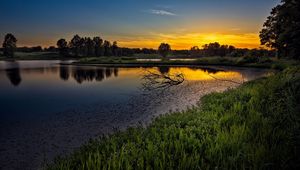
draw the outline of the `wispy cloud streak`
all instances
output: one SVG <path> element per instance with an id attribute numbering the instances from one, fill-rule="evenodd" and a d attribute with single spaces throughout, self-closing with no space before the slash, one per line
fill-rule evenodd
<path id="1" fill-rule="evenodd" d="M 174 16 L 176 16 L 176 14 L 165 10 L 162 10 L 152 9 L 148 11 L 149 13 L 157 15 Z"/>

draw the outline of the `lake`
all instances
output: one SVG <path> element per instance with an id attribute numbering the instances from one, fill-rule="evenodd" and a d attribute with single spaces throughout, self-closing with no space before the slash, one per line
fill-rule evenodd
<path id="1" fill-rule="evenodd" d="M 130 126 L 145 126 L 156 116 L 176 110 L 183 110 L 196 104 L 203 95 L 213 92 L 220 92 L 237 86 L 244 82 L 269 75 L 271 70 L 229 67 L 210 67 L 206 66 L 192 67 L 114 67 L 92 66 L 82 66 L 68 65 L 73 61 L 50 60 L 52 61 L 0 61 L 0 166 L 4 169 L 34 169 L 41 167 L 58 155 L 69 153 L 92 138 L 114 132 L 116 129 L 123 130 Z M 145 90 L 146 77 L 151 73 L 159 75 L 184 75 L 185 81 L 179 85 L 170 87 L 166 89 L 153 89 L 149 91 Z"/>

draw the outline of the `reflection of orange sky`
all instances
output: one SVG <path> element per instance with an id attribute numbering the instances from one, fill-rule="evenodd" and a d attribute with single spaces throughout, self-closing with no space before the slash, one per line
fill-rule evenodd
<path id="1" fill-rule="evenodd" d="M 183 73 L 186 81 L 187 80 L 193 81 L 196 80 L 215 80 L 213 77 L 218 78 L 221 79 L 234 79 L 241 78 L 241 74 L 240 74 L 237 72 L 227 71 L 229 72 L 221 71 L 220 71 L 216 73 L 209 73 L 200 69 L 194 69 L 183 67 L 171 67 L 169 71 L 169 74 L 172 75 Z M 147 71 L 158 73 L 159 72 L 157 68 L 149 68 L 145 69 L 141 68 L 129 68 L 131 69 L 121 68 L 123 69 L 119 69 L 119 76 L 136 76 L 136 74 L 147 74 Z M 212 77 L 210 75 L 214 76 Z"/>
<path id="2" fill-rule="evenodd" d="M 250 33 L 241 33 L 237 34 L 231 33 L 185 33 L 179 34 L 181 33 L 171 34 L 159 34 L 153 33 L 146 36 L 119 36 L 121 37 L 115 36 L 108 36 L 104 38 L 113 41 L 117 41 L 119 46 L 123 47 L 138 48 L 152 48 L 157 49 L 157 48 L 161 42 L 166 42 L 170 44 L 173 49 L 189 49 L 193 46 L 197 46 L 201 47 L 205 44 L 213 42 L 219 42 L 220 44 L 224 44 L 233 45 L 239 48 L 256 48 L 260 47 L 260 42 L 258 34 Z M 18 46 L 34 46 L 41 45 L 44 47 L 52 46 L 56 46 L 56 42 L 59 37 L 54 37 L 50 39 L 19 39 Z M 73 36 L 69 36 L 65 39 L 70 40 Z"/>
<path id="3" fill-rule="evenodd" d="M 215 78 L 226 79 L 234 79 L 239 78 L 242 76 L 237 72 L 226 72 L 222 71 L 215 73 L 209 73 L 200 69 L 194 70 L 195 69 L 185 68 L 171 68 L 169 72 L 169 74 L 173 75 L 177 73 L 183 73 L 185 77 L 186 80 L 215 80 L 214 78 L 209 75 L 211 75 L 215 77 Z"/>

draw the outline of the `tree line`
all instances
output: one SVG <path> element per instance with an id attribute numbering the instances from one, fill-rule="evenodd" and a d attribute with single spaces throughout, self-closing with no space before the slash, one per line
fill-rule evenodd
<path id="1" fill-rule="evenodd" d="M 196 57 L 209 57 L 218 56 L 225 57 L 223 56 L 232 57 L 242 57 L 247 56 L 266 57 L 275 57 L 276 55 L 276 51 L 274 50 L 270 50 L 262 48 L 257 49 L 239 48 L 234 47 L 236 46 L 231 45 L 221 44 L 217 42 L 213 42 L 215 43 L 211 43 L 203 45 L 201 50 L 198 46 L 196 46 L 192 47 L 187 53 L 191 56 Z"/>
<path id="2" fill-rule="evenodd" d="M 65 39 L 59 39 L 57 42 L 57 46 L 61 55 L 66 56 L 84 57 L 89 56 L 89 57 L 96 56 L 119 56 L 121 51 L 117 45 L 117 42 L 115 41 L 111 44 L 109 41 L 101 39 L 100 37 L 92 37 L 94 38 L 86 37 L 80 37 L 79 35 L 75 35 L 68 43 Z"/>
<path id="3" fill-rule="evenodd" d="M 135 54 L 160 54 L 164 59 L 170 54 L 177 57 L 183 57 L 187 56 L 194 57 L 202 57 L 221 56 L 240 57 L 247 56 L 270 57 L 275 57 L 275 50 L 258 49 L 254 49 L 250 50 L 246 48 L 242 49 L 241 48 L 237 48 L 231 45 L 222 45 L 217 42 L 207 44 L 203 45 L 201 49 L 197 46 L 193 46 L 190 50 L 172 50 L 170 45 L 167 43 L 161 43 L 158 49 L 146 48 L 124 48 L 118 47 L 117 42 L 110 43 L 109 41 L 103 40 L 99 37 L 90 38 L 88 37 L 80 37 L 79 35 L 75 35 L 68 43 L 65 39 L 59 39 L 57 42 L 57 47 L 51 46 L 47 48 L 42 48 L 41 46 L 31 47 L 16 47 L 17 40 L 13 34 L 7 34 L 4 41 L 2 50 L 4 55 L 9 57 L 13 57 L 15 51 L 20 52 L 58 52 L 64 57 L 89 57 L 112 56 L 132 56 Z"/>

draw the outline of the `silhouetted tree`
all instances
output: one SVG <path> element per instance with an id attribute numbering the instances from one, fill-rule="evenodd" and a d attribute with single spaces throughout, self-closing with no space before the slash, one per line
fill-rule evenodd
<path id="1" fill-rule="evenodd" d="M 203 50 L 206 56 L 226 56 L 230 55 L 235 51 L 235 47 L 231 45 L 222 45 L 217 42 L 213 42 L 215 43 L 211 43 L 203 45 Z"/>
<path id="2" fill-rule="evenodd" d="M 236 48 L 234 46 L 230 45 L 229 45 L 228 49 L 228 53 L 232 53 Z"/>
<path id="3" fill-rule="evenodd" d="M 170 52 L 171 52 L 171 48 L 169 44 L 165 43 L 161 43 L 158 49 L 158 53 L 165 59 Z"/>
<path id="4" fill-rule="evenodd" d="M 271 48 L 276 49 L 278 53 L 278 57 L 282 56 L 283 57 L 291 57 L 296 59 L 300 59 L 300 49 L 299 51 L 300 43 L 300 0 L 282 0 L 281 3 L 271 10 L 271 14 L 264 23 L 263 28 L 260 33 L 261 44 Z"/>
<path id="5" fill-rule="evenodd" d="M 31 47 L 31 51 L 34 52 L 42 52 L 43 50 L 44 49 L 40 46 L 34 46 L 36 47 Z"/>
<path id="6" fill-rule="evenodd" d="M 112 55 L 112 51 L 110 42 L 106 40 L 104 42 L 103 48 L 104 46 L 104 55 L 107 56 L 111 56 Z"/>
<path id="7" fill-rule="evenodd" d="M 198 46 L 193 46 L 190 51 L 190 54 L 193 56 L 200 56 L 200 52 L 201 52 Z"/>
<path id="8" fill-rule="evenodd" d="M 68 51 L 67 42 L 65 39 L 61 39 L 57 41 L 57 46 L 61 55 L 63 56 L 67 56 L 68 55 Z"/>
<path id="9" fill-rule="evenodd" d="M 90 56 L 88 57 L 95 56 L 95 45 L 93 40 L 89 37 L 88 37 L 86 38 L 85 39 L 85 45 L 87 50 L 87 54 L 86 52 L 85 56 Z"/>
<path id="10" fill-rule="evenodd" d="M 218 55 L 222 57 L 226 55 L 228 51 L 228 45 L 221 45 L 218 51 L 217 52 Z"/>
<path id="11" fill-rule="evenodd" d="M 69 44 L 71 51 L 73 54 L 73 55 L 78 56 L 79 56 L 80 51 L 80 47 L 82 46 L 81 42 L 82 44 L 81 37 L 79 35 L 75 35 L 71 40 Z"/>
<path id="12" fill-rule="evenodd" d="M 79 51 L 81 52 L 79 52 L 81 56 L 87 56 L 88 49 L 87 48 L 86 43 L 85 45 L 86 41 L 86 38 L 81 38 L 80 41 L 80 50 Z"/>
<path id="13" fill-rule="evenodd" d="M 3 46 L 3 52 L 4 56 L 9 57 L 14 57 L 14 52 L 16 48 L 17 44 L 16 46 L 17 40 L 13 34 L 9 33 L 8 35 L 7 33 L 4 39 Z"/>
<path id="14" fill-rule="evenodd" d="M 57 50 L 54 46 L 50 46 L 50 47 L 44 49 L 44 51 L 49 52 L 56 52 Z"/>
<path id="15" fill-rule="evenodd" d="M 111 49 L 112 47 L 112 52 L 113 56 L 118 56 L 118 48 L 117 43 L 118 42 L 114 41 L 112 46 Z"/>
<path id="16" fill-rule="evenodd" d="M 156 54 L 157 52 L 157 51 L 151 48 L 150 49 L 146 48 L 142 48 L 141 53 L 146 54 Z"/>
<path id="17" fill-rule="evenodd" d="M 206 55 L 211 56 L 217 56 L 218 54 L 218 52 L 221 46 L 218 42 L 214 42 L 214 43 L 205 44 L 203 47 L 204 51 L 205 51 Z"/>
<path id="18" fill-rule="evenodd" d="M 104 54 L 103 44 L 103 40 L 99 37 L 94 37 L 93 39 L 95 47 L 95 56 L 103 56 Z"/>

